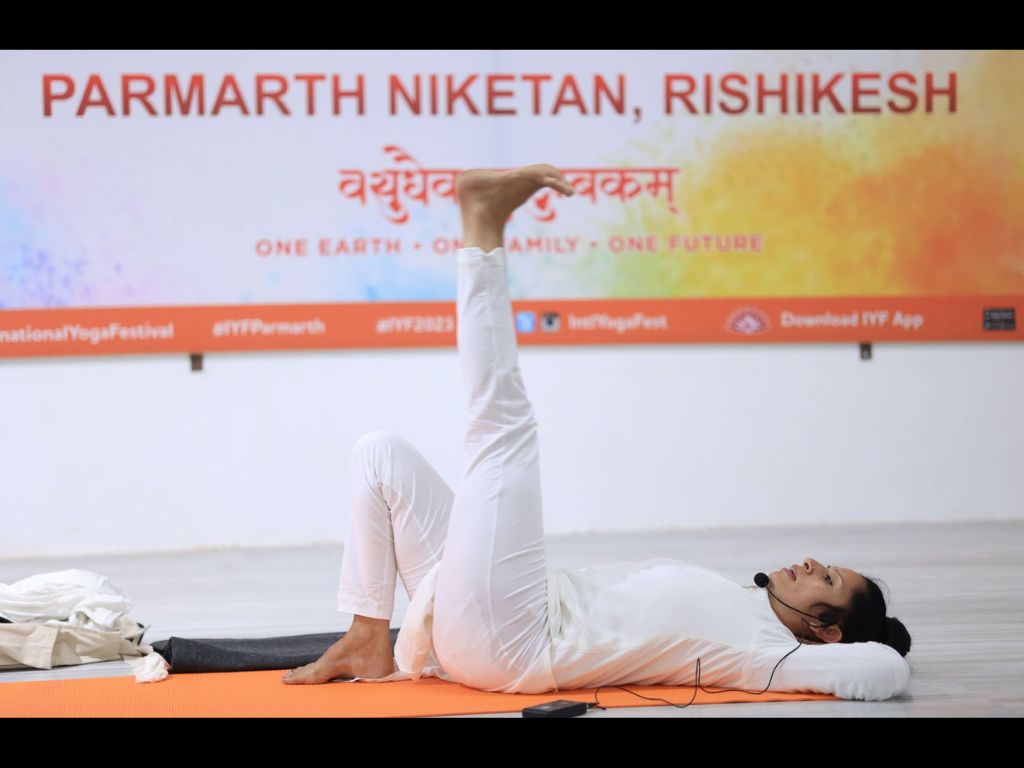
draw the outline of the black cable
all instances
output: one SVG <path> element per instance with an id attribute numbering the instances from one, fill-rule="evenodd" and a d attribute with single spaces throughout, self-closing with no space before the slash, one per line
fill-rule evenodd
<path id="1" fill-rule="evenodd" d="M 684 705 L 675 704 L 666 700 L 655 697 L 647 697 L 620 686 L 600 686 L 595 693 L 595 702 L 588 704 L 588 710 L 595 707 L 604 710 L 608 709 L 598 704 L 598 693 L 605 687 L 611 687 L 620 689 L 644 699 L 649 700 L 660 701 L 675 707 L 684 708 L 693 703 L 698 688 L 708 694 L 715 694 L 729 692 L 743 692 L 755 695 L 763 695 L 768 689 L 778 667 L 787 657 L 800 648 L 801 644 L 788 652 L 774 667 L 765 689 L 760 692 L 756 692 L 743 689 L 727 688 L 717 691 L 709 691 L 700 684 L 700 657 L 697 661 L 695 672 L 696 684 L 691 701 Z M 802 629 L 801 635 L 805 640 L 806 636 Z M 805 625 L 806 619 L 800 619 Z"/>

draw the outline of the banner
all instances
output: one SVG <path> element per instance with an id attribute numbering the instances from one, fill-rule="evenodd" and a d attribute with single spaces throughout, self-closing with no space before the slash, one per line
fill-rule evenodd
<path id="1" fill-rule="evenodd" d="M 577 191 L 571 198 L 544 188 L 510 218 L 505 232 L 516 327 L 521 344 L 1022 340 L 1018 319 L 1024 295 L 1024 155 L 1018 138 L 1024 118 L 1024 52 L 1012 51 L 0 51 L 0 357 L 202 352 L 221 350 L 455 346 L 455 252 L 463 243 L 454 183 L 460 170 L 549 163 L 561 169 Z"/>

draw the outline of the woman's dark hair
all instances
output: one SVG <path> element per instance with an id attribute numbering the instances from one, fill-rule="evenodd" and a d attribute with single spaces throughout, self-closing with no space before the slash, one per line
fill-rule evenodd
<path id="1" fill-rule="evenodd" d="M 837 620 L 842 633 L 841 642 L 848 643 L 874 641 L 888 645 L 905 657 L 911 648 L 911 637 L 903 623 L 894 617 L 886 617 L 886 602 L 879 586 L 874 580 L 862 574 L 866 582 L 866 588 L 855 592 L 847 605 L 843 607 L 825 605 L 826 610 Z"/>

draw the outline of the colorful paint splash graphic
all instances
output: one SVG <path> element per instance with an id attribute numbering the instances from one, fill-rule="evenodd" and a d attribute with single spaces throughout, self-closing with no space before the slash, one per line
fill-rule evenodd
<path id="1" fill-rule="evenodd" d="M 1024 160 L 1017 134 L 1024 118 L 1024 54 L 1017 52 L 972 52 L 956 62 L 959 95 L 956 113 L 844 115 L 808 119 L 798 116 L 715 117 L 713 135 L 688 139 L 685 123 L 662 122 L 647 136 L 603 159 L 614 165 L 674 165 L 682 170 L 676 197 L 682 216 L 671 216 L 661 202 L 642 199 L 624 206 L 622 220 L 602 224 L 605 234 L 652 232 L 665 242 L 674 234 L 763 234 L 764 252 L 675 252 L 611 257 L 605 268 L 605 295 L 620 297 L 840 296 L 873 295 L 1021 294 L 1024 290 Z M 784 62 L 774 62 L 772 53 L 760 53 L 749 63 L 761 71 L 785 71 Z M 939 70 L 949 69 L 939 58 L 927 65 Z M 885 70 L 884 52 L 880 52 L 879 69 Z"/>

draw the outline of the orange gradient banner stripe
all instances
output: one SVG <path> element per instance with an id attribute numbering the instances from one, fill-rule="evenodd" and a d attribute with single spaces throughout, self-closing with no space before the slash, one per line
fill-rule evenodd
<path id="1" fill-rule="evenodd" d="M 517 326 L 520 345 L 764 342 L 859 342 L 1020 341 L 1024 338 L 1018 319 L 1024 299 L 1021 295 L 988 296 L 707 299 L 613 300 L 528 300 L 513 302 L 513 313 L 534 313 L 532 325 Z M 442 347 L 455 345 L 455 305 L 454 301 L 357 304 L 312 304 L 181 306 L 142 308 L 83 308 L 0 311 L 0 358 L 109 354 L 400 347 Z M 986 311 L 994 312 L 1013 328 L 985 328 Z"/>

